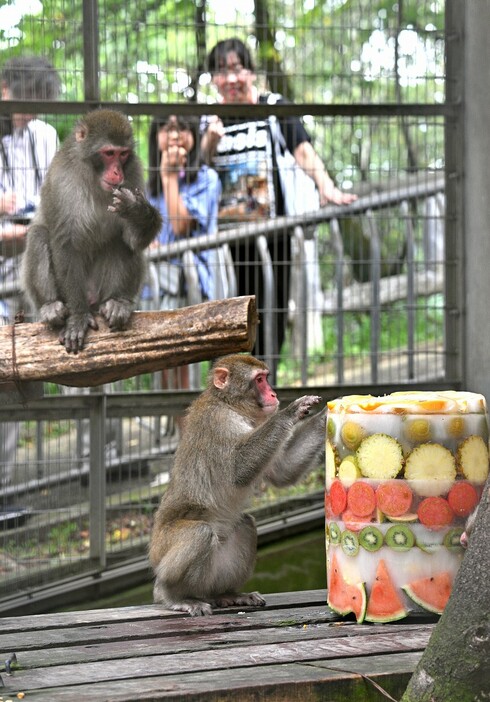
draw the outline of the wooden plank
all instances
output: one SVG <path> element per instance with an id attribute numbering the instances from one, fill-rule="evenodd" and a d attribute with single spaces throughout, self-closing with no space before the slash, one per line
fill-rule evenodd
<path id="1" fill-rule="evenodd" d="M 173 311 L 149 312 L 135 312 L 128 330 L 112 333 L 103 320 L 98 318 L 99 330 L 89 330 L 84 350 L 78 354 L 68 354 L 58 340 L 58 333 L 48 330 L 42 323 L 22 323 L 0 327 L 0 383 L 47 380 L 71 386 L 94 386 L 153 371 L 206 360 L 229 353 L 251 350 L 254 346 L 257 315 L 254 295 L 207 302 Z"/>
<path id="2" fill-rule="evenodd" d="M 276 664 L 301 663 L 340 658 L 398 652 L 421 651 L 426 647 L 430 634 L 430 629 L 397 633 L 395 627 L 390 631 L 369 636 L 332 639 L 300 640 L 275 644 L 240 646 L 203 651 L 141 657 L 128 656 L 121 660 L 103 661 L 30 669 L 28 654 L 19 661 L 21 668 L 15 675 L 15 684 L 18 689 L 24 691 L 118 680 L 132 681 L 136 678 L 177 674 L 191 670 L 195 673 L 199 671 L 230 671 L 235 668 L 267 666 Z M 127 653 L 132 653 L 129 645 Z"/>
<path id="3" fill-rule="evenodd" d="M 317 699 L 332 702 L 350 702 L 354 699 L 361 699 L 365 702 L 379 702 L 382 694 L 369 683 L 358 675 L 365 673 L 366 665 L 372 662 L 368 675 L 397 697 L 401 694 L 420 657 L 420 651 L 365 658 L 330 659 L 331 669 L 320 665 L 278 664 L 247 668 L 236 667 L 231 671 L 189 671 L 175 675 L 166 675 L 164 670 L 158 675 L 101 682 L 75 682 L 68 687 L 55 686 L 50 688 L 29 690 L 25 698 L 39 702 L 90 702 L 98 701 L 125 702 L 143 700 L 150 702 L 154 700 L 180 700 L 202 702 L 235 702 L 237 698 L 242 702 L 254 702 L 258 699 L 266 699 L 270 702 L 291 702 Z M 14 695 L 23 691 L 20 680 L 8 679 L 9 694 Z M 396 687 L 387 683 L 391 680 L 397 683 Z"/>
<path id="4" fill-rule="evenodd" d="M 93 622 L 89 625 L 82 626 L 46 627 L 28 631 L 20 631 L 0 634 L 0 651 L 10 650 L 13 646 L 24 649 L 55 646 L 61 643 L 77 642 L 87 644 L 96 644 L 112 640 L 128 640 L 132 638 L 181 634 L 190 635 L 208 635 L 218 631 L 226 631 L 231 632 L 238 629 L 253 629 L 257 630 L 274 626 L 304 626 L 312 622 L 319 623 L 327 623 L 340 620 L 338 616 L 325 605 L 321 607 L 305 607 L 293 612 L 281 609 L 268 611 L 251 609 L 233 613 L 226 612 L 206 617 L 195 617 L 181 616 L 124 621 L 124 616 L 121 611 L 120 621 L 105 622 Z"/>
<path id="5" fill-rule="evenodd" d="M 166 617 L 175 618 L 183 616 L 177 612 L 165 609 L 159 605 L 143 605 L 135 606 L 64 612 L 52 614 L 46 614 L 0 618 L 0 641 L 1 635 L 9 632 L 18 633 L 25 631 L 45 630 L 51 628 L 62 628 L 68 625 L 75 626 L 93 623 L 104 624 L 113 621 L 145 620 L 155 618 L 161 619 Z M 325 589 L 318 589 L 280 593 L 265 594 L 266 602 L 265 607 L 256 611 L 265 612 L 279 608 L 296 608 L 301 606 L 326 605 L 327 598 Z M 230 608 L 225 611 L 232 614 L 238 612 L 239 608 Z"/>
<path id="6" fill-rule="evenodd" d="M 122 659 L 128 655 L 132 657 L 160 655 L 205 650 L 211 648 L 252 645 L 256 644 L 259 635 L 261 645 L 283 643 L 297 640 L 306 641 L 329 638 L 356 637 L 369 636 L 387 632 L 383 625 L 366 626 L 353 624 L 321 626 L 316 623 L 310 626 L 305 624 L 298 633 L 297 626 L 263 628 L 259 632 L 256 628 L 230 631 L 206 632 L 205 636 L 193 636 L 186 632 L 169 635 L 155 635 L 154 626 L 145 635 L 142 627 L 136 637 L 134 630 L 128 630 L 127 638 L 114 637 L 103 641 L 73 644 L 73 640 L 70 635 L 56 647 L 43 646 L 37 641 L 38 648 L 26 647 L 19 642 L 15 649 L 19 658 L 27 661 L 30 668 Z M 397 635 L 401 636 L 403 631 L 410 634 L 419 629 L 418 625 L 398 625 L 396 629 Z M 12 647 L 3 649 L 5 655 Z"/>

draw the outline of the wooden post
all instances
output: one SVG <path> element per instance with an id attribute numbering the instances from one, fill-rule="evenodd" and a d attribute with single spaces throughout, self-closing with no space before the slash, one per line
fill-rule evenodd
<path id="1" fill-rule="evenodd" d="M 59 342 L 57 333 L 49 330 L 42 323 L 22 323 L 0 328 L 0 392 L 8 385 L 16 386 L 27 381 L 50 381 L 70 386 L 83 387 L 94 386 L 166 368 L 175 367 L 217 357 L 225 354 L 253 350 L 257 319 L 255 296 L 245 296 L 207 302 L 173 311 L 135 312 L 127 331 L 111 332 L 103 320 L 98 318 L 99 329 L 88 332 L 84 349 L 77 355 L 69 354 Z"/>

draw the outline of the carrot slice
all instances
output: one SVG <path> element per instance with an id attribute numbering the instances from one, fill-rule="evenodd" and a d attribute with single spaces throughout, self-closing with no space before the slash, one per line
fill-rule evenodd
<path id="1" fill-rule="evenodd" d="M 432 496 L 424 499 L 419 505 L 417 512 L 418 517 L 420 522 L 429 529 L 434 530 L 440 530 L 452 523 L 454 517 L 454 513 L 446 499 L 439 496 Z"/>
<path id="2" fill-rule="evenodd" d="M 397 480 L 389 480 L 379 485 L 376 491 L 377 506 L 381 511 L 388 516 L 395 517 L 401 516 L 406 513 L 410 509 L 413 499 L 413 495 L 412 491 L 405 481 Z"/>
<path id="3" fill-rule="evenodd" d="M 451 508 L 458 517 L 467 517 L 473 510 L 479 500 L 478 492 L 472 484 L 462 481 L 457 481 L 451 488 L 448 494 L 447 500 Z"/>
<path id="4" fill-rule="evenodd" d="M 348 507 L 355 516 L 365 517 L 372 514 L 376 506 L 376 496 L 373 487 L 369 484 L 363 481 L 356 481 L 349 489 L 347 497 L 347 503 Z"/>
<path id="5" fill-rule="evenodd" d="M 335 479 L 332 483 L 330 490 L 330 507 L 333 515 L 337 516 L 341 514 L 345 509 L 347 504 L 347 492 L 341 481 L 339 479 Z"/>

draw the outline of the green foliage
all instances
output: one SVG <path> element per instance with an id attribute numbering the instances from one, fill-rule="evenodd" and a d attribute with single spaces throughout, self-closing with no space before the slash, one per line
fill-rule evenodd
<path id="1" fill-rule="evenodd" d="M 415 302 L 415 343 L 433 344 L 439 344 L 443 343 L 444 317 L 444 307 L 441 295 L 434 295 L 427 299 L 422 297 Z M 381 353 L 407 347 L 408 341 L 407 310 L 405 301 L 399 301 L 382 309 L 380 316 L 380 334 L 379 341 Z M 358 356 L 366 353 L 369 347 L 371 328 L 371 318 L 369 314 L 352 312 L 344 314 L 344 347 L 343 351 L 345 356 Z M 323 317 L 325 348 L 330 349 L 336 348 L 337 342 L 337 326 L 338 322 L 336 317 Z"/>
<path id="2" fill-rule="evenodd" d="M 203 11 L 193 0 L 134 2 L 110 1 L 99 5 L 99 32 L 100 98 L 105 101 L 162 103 L 214 99 L 214 93 L 206 81 L 198 83 L 197 66 L 217 40 L 233 35 L 246 38 L 257 53 L 259 82 L 265 87 L 264 69 L 285 73 L 282 83 L 297 102 L 342 103 L 369 102 L 442 102 L 444 98 L 440 77 L 444 72 L 444 0 L 427 4 L 409 0 L 400 5 L 387 0 L 312 0 L 307 3 L 286 3 L 281 0 L 260 0 L 253 9 L 240 2 L 225 8 L 222 3 L 205 1 Z M 425 120 L 415 120 L 401 128 L 400 120 L 356 120 L 357 124 L 341 120 L 306 120 L 317 145 L 341 187 L 372 179 L 373 174 L 413 167 L 406 155 L 413 150 L 417 167 L 424 168 L 443 159 L 442 139 L 419 138 Z M 85 69 L 82 0 L 46 0 L 26 5 L 17 21 L 0 22 L 0 47 L 10 55 L 31 53 L 47 55 L 63 77 L 63 99 L 76 101 L 95 96 L 85 92 L 84 73 Z M 134 123 L 140 157 L 146 162 L 148 119 L 137 119 Z M 54 123 L 63 140 L 73 124 L 74 116 L 68 116 Z M 267 25 L 254 26 L 258 18 Z M 195 26 L 205 16 L 205 25 Z"/>

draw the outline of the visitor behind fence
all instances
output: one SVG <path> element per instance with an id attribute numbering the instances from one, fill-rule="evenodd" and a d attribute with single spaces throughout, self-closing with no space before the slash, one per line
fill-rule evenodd
<path id="1" fill-rule="evenodd" d="M 58 136 L 54 127 L 37 118 L 36 114 L 14 113 L 10 115 L 3 110 L 0 149 L 0 237 L 1 244 L 0 261 L 0 320 L 2 324 L 12 323 L 18 304 L 19 296 L 3 298 L 1 290 L 6 284 L 18 285 L 19 255 L 24 248 L 26 231 L 39 199 L 41 186 L 50 163 L 58 147 Z M 60 91 L 60 77 L 49 61 L 42 57 L 13 57 L 4 64 L 1 73 L 1 85 L 2 101 L 15 100 L 55 100 Z M 0 423 L 0 487 L 9 485 L 15 466 L 15 455 L 20 426 L 16 423 Z M 8 498 L 0 495 L 0 513 L 10 513 L 11 508 L 7 504 Z"/>
<path id="2" fill-rule="evenodd" d="M 182 239 L 208 234 L 215 234 L 217 230 L 217 216 L 221 187 L 217 172 L 202 162 L 199 140 L 199 117 L 171 115 L 167 117 L 155 117 L 152 122 L 149 137 L 149 198 L 151 203 L 158 208 L 163 217 L 163 225 L 157 240 L 150 246 L 150 251 Z M 189 290 L 186 285 L 182 258 L 162 260 L 156 264 L 158 296 L 158 304 L 152 303 L 150 287 L 145 285 L 142 296 L 142 308 L 175 309 L 191 302 L 198 302 L 216 298 L 219 273 L 216 249 L 198 251 L 190 256 L 190 262 L 197 272 L 199 292 L 197 299 L 189 300 Z M 179 369 L 180 378 L 176 387 L 189 388 L 188 366 Z"/>
<path id="3" fill-rule="evenodd" d="M 313 210 L 328 203 L 343 204 L 352 202 L 356 196 L 338 190 L 312 144 L 300 118 L 227 119 L 223 121 L 214 115 L 203 120 L 202 148 L 205 159 L 216 168 L 222 181 L 223 190 L 219 213 L 220 223 L 271 218 L 279 215 L 298 214 Z M 271 104 L 287 102 L 279 94 L 258 94 L 254 63 L 249 49 L 239 38 L 231 38 L 217 43 L 208 55 L 207 68 L 211 75 L 221 103 Z M 269 363 L 276 364 L 284 338 L 287 323 L 291 254 L 291 240 L 282 232 L 276 232 L 269 245 L 274 271 L 276 304 L 277 308 L 274 359 L 267 359 Z M 258 296 L 258 307 L 263 309 L 263 283 L 254 243 L 240 245 L 234 249 L 234 259 L 237 266 L 238 290 L 240 295 L 254 294 Z M 264 355 L 263 326 L 259 325 L 255 355 Z"/>
<path id="4" fill-rule="evenodd" d="M 4 116 L 3 121 L 5 132 L 0 143 L 0 199 L 2 255 L 2 282 L 17 282 L 18 256 L 24 248 L 26 231 L 40 198 L 40 190 L 48 168 L 59 144 L 58 136 L 54 127 L 39 119 L 36 114 L 14 113 L 9 117 Z M 60 91 L 60 79 L 57 72 L 47 58 L 35 57 L 14 57 L 4 64 L 1 74 L 2 100 L 55 100 Z M 11 317 L 15 311 L 15 306 L 11 303 L 9 310 Z"/>

